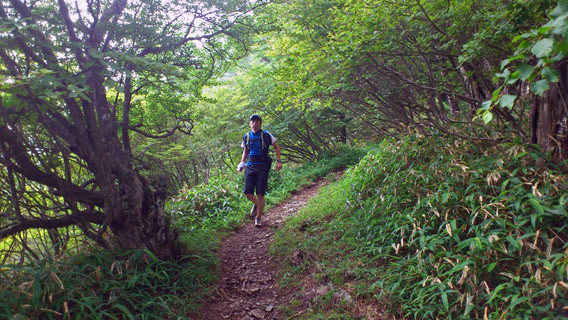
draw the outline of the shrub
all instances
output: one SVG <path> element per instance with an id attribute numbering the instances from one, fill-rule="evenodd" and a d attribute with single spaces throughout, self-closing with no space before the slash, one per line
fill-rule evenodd
<path id="1" fill-rule="evenodd" d="M 214 259 L 210 256 L 188 256 L 182 261 L 174 262 L 162 261 L 146 250 L 139 250 L 126 253 L 116 253 L 105 251 L 77 255 L 73 257 L 54 262 L 44 261 L 40 265 L 33 268 L 29 267 L 3 266 L 0 312 L 9 319 L 20 319 L 179 319 L 178 315 L 195 311 L 202 297 L 208 293 L 207 288 L 216 278 L 210 270 L 214 269 Z"/>
<path id="2" fill-rule="evenodd" d="M 326 265 L 317 277 L 324 279 L 344 278 L 336 283 L 355 278 L 365 283 L 357 294 L 364 296 L 372 294 L 378 299 L 391 302 L 391 311 L 415 318 L 468 319 L 472 318 L 507 319 L 553 319 L 562 315 L 564 306 L 568 304 L 566 297 L 567 238 L 568 215 L 566 210 L 568 178 L 559 170 L 535 166 L 535 160 L 544 156 L 534 148 L 513 143 L 496 147 L 439 137 L 411 138 L 399 141 L 387 140 L 372 151 L 340 181 L 321 192 L 289 227 L 278 233 L 275 252 L 286 255 L 286 248 L 300 248 L 316 259 L 310 263 L 315 266 Z"/>

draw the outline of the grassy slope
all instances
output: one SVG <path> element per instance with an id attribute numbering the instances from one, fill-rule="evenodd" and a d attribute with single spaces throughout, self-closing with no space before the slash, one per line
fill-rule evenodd
<path id="1" fill-rule="evenodd" d="M 568 221 L 566 206 L 567 176 L 556 171 L 533 166 L 536 153 L 526 151 L 519 145 L 508 145 L 499 150 L 486 146 L 437 138 L 397 141 L 385 141 L 346 174 L 342 180 L 329 186 L 278 234 L 273 250 L 283 265 L 282 283 L 299 295 L 289 306 L 292 315 L 300 308 L 302 287 L 309 283 L 330 288 L 331 292 L 319 297 L 303 315 L 303 319 L 373 319 L 373 312 L 354 305 L 347 299 L 337 299 L 337 293 L 346 292 L 371 306 L 380 302 L 388 307 L 391 313 L 419 319 L 523 319 L 543 319 L 562 318 L 562 307 L 568 305 L 566 280 L 568 261 L 565 229 Z M 303 260 L 298 264 L 297 252 L 302 252 Z M 299 272 L 306 276 L 297 282 Z"/>

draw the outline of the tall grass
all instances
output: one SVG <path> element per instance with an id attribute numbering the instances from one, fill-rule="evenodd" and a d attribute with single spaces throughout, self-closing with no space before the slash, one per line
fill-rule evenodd
<path id="1" fill-rule="evenodd" d="M 567 202 L 568 177 L 553 167 L 537 167 L 534 160 L 546 156 L 529 147 L 516 144 L 503 145 L 498 148 L 439 137 L 426 139 L 410 139 L 402 141 L 386 141 L 351 170 L 341 182 L 331 186 L 282 232 L 273 251 L 285 259 L 292 248 L 302 248 L 311 258 L 298 271 L 316 269 L 317 277 L 340 285 L 348 283 L 353 294 L 372 300 L 389 301 L 391 312 L 418 319 L 557 319 L 566 316 L 567 294 L 568 239 L 565 229 L 568 225 Z"/>
<path id="2" fill-rule="evenodd" d="M 68 259 L 50 263 L 46 261 L 39 266 L 31 267 L 3 266 L 3 271 L 1 275 L 2 289 L 0 296 L 0 313 L 8 319 L 179 319 L 196 310 L 202 297 L 209 292 L 205 289 L 215 278 L 209 270 L 214 269 L 213 258 L 206 259 L 189 256 L 181 261 L 173 262 L 161 261 L 146 249 L 125 253 L 113 253 L 109 251 L 94 252 L 89 254 L 79 254 Z"/>
<path id="3" fill-rule="evenodd" d="M 57 259 L 43 259 L 36 265 L 19 266 L 13 265 L 0 265 L 0 318 L 19 319 L 187 319 L 196 314 L 201 302 L 209 293 L 217 278 L 219 263 L 213 252 L 221 237 L 244 220 L 251 206 L 242 193 L 242 174 L 227 174 L 226 176 L 213 178 L 209 184 L 185 190 L 166 205 L 166 212 L 180 232 L 180 238 L 189 254 L 180 261 L 161 261 L 145 249 L 125 253 L 78 248 L 88 253 L 78 251 Z M 291 166 L 287 165 L 281 172 L 272 172 L 267 198 L 269 206 L 281 201 L 312 180 L 326 175 L 330 172 L 358 162 L 366 151 L 358 149 L 351 152 L 325 156 L 310 164 Z"/>

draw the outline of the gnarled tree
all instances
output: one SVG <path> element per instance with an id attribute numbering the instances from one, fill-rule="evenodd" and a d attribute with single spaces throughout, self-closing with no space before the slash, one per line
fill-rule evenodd
<path id="1" fill-rule="evenodd" d="M 83 2 L 62 0 L 38 1 L 4 0 L 0 7 L 0 75 L 3 80 L 0 93 L 0 144 L 3 184 L 8 189 L 0 200 L 0 239 L 34 228 L 52 229 L 75 226 L 103 246 L 112 246 L 125 249 L 146 248 L 165 259 L 176 258 L 179 254 L 176 232 L 171 229 L 163 211 L 164 190 L 160 187 L 150 184 L 137 168 L 131 145 L 132 136 L 151 138 L 167 137 L 177 132 L 191 133 L 190 103 L 195 100 L 201 86 L 213 73 L 220 57 L 241 52 L 230 45 L 236 41 L 244 46 L 242 20 L 250 18 L 250 11 L 265 2 L 231 1 L 87 0 Z M 181 82 L 193 82 L 192 91 L 181 90 Z M 33 201 L 40 193 L 44 199 L 40 210 Z M 136 96 L 152 96 L 156 99 L 137 99 Z"/>

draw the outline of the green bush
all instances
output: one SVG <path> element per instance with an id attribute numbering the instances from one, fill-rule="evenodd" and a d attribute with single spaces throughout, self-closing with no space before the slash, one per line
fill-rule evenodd
<path id="1" fill-rule="evenodd" d="M 166 209 L 167 214 L 174 219 L 176 226 L 183 232 L 189 232 L 200 229 L 215 229 L 230 228 L 235 226 L 242 220 L 242 210 L 247 200 L 239 189 L 237 180 L 234 175 L 231 179 L 215 179 L 207 184 L 202 184 L 189 189 L 182 190 L 172 201 L 168 202 Z"/>
<path id="2" fill-rule="evenodd" d="M 125 253 L 113 253 L 106 250 L 89 254 L 80 254 L 71 258 L 55 262 L 45 261 L 35 268 L 27 267 L 3 266 L 0 310 L 0 314 L 10 319 L 176 319 L 197 309 L 199 301 L 208 293 L 207 287 L 216 279 L 213 273 L 215 259 L 210 256 L 188 256 L 184 260 L 176 262 L 161 261 L 146 249 Z"/>
<path id="3" fill-rule="evenodd" d="M 477 319 L 557 319 L 565 311 L 561 308 L 568 304 L 566 283 L 568 260 L 566 256 L 568 216 L 566 209 L 568 178 L 558 170 L 534 166 L 535 160 L 544 156 L 537 151 L 514 143 L 497 148 L 439 137 L 426 139 L 410 139 L 402 141 L 387 141 L 371 152 L 339 182 L 321 194 L 322 200 L 315 199 L 289 228 L 280 233 L 274 251 L 286 255 L 286 248 L 302 248 L 322 260 L 316 263 L 327 265 L 320 278 L 333 278 L 347 274 L 367 283 L 358 294 L 365 295 L 372 294 L 368 288 L 373 288 L 375 298 L 392 302 L 393 311 L 412 318 Z M 358 272 L 351 271 L 357 263 L 362 266 Z"/>

